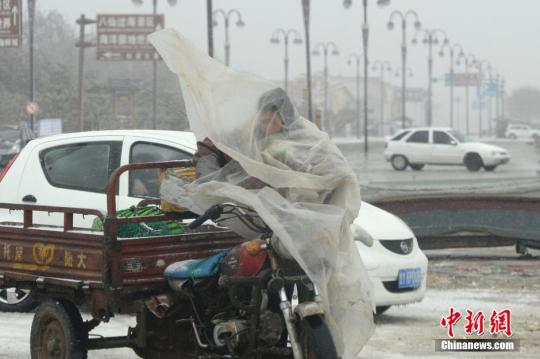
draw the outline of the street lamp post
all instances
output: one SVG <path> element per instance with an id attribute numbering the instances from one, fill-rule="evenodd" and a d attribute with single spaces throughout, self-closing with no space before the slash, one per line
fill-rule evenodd
<path id="1" fill-rule="evenodd" d="M 364 99 L 363 103 L 364 109 L 364 154 L 367 155 L 369 147 L 368 144 L 368 76 L 368 68 L 369 64 L 368 51 L 369 27 L 368 22 L 368 4 L 367 0 L 363 0 L 363 16 L 362 37 L 363 43 L 364 65 Z M 390 0 L 377 0 L 377 6 L 382 7 L 389 5 Z M 344 0 L 343 4 L 345 8 L 349 8 L 352 4 L 352 0 Z"/>
<path id="2" fill-rule="evenodd" d="M 472 54 L 460 56 L 464 60 L 466 79 L 467 82 L 465 86 L 465 98 L 466 120 L 466 135 L 468 136 L 470 132 L 470 118 L 469 89 L 469 85 L 470 85 L 468 76 L 469 74 L 469 70 L 470 66 L 476 64 L 476 57 Z M 458 58 L 456 64 L 460 65 L 459 58 Z"/>
<path id="3" fill-rule="evenodd" d="M 448 44 L 442 44 L 439 54 L 441 57 L 444 56 L 444 51 L 447 47 L 449 49 L 450 61 L 449 77 L 450 87 L 450 127 L 454 127 L 454 68 L 455 50 L 459 50 L 458 57 L 464 56 L 463 49 L 461 45 L 456 43 L 452 45 Z"/>
<path id="4" fill-rule="evenodd" d="M 240 11 L 236 9 L 232 9 L 226 12 L 225 10 L 220 9 L 216 9 L 213 13 L 213 22 L 214 26 L 218 25 L 217 19 L 217 15 L 220 14 L 222 15 L 224 20 L 225 36 L 225 63 L 228 67 L 230 63 L 230 51 L 229 30 L 229 23 L 231 16 L 236 15 L 237 17 L 237 21 L 236 23 L 237 27 L 242 28 L 245 26 Z"/>
<path id="5" fill-rule="evenodd" d="M 36 0 L 28 0 L 29 36 L 29 99 L 31 103 L 35 102 L 35 89 L 34 66 L 34 33 L 35 11 L 35 4 Z M 32 132 L 35 130 L 35 114 L 31 112 L 30 117 L 30 128 Z"/>
<path id="6" fill-rule="evenodd" d="M 399 78 L 402 77 L 402 69 L 398 67 L 399 68 L 396 68 L 394 72 L 394 76 Z M 407 67 L 406 72 L 407 77 L 412 78 L 414 75 L 414 73 L 411 67 Z"/>
<path id="7" fill-rule="evenodd" d="M 347 60 L 348 65 L 351 65 L 353 60 L 356 64 L 356 109 L 357 127 L 356 125 L 357 138 L 360 138 L 361 136 L 360 101 L 360 55 L 354 53 L 349 56 L 348 62 Z"/>
<path id="8" fill-rule="evenodd" d="M 284 72 L 285 76 L 284 81 L 284 89 L 288 94 L 288 75 L 289 59 L 288 50 L 289 40 L 290 36 L 294 36 L 293 43 L 298 45 L 302 44 L 302 41 L 300 33 L 294 29 L 285 30 L 281 28 L 275 30 L 270 40 L 271 44 L 279 44 L 280 40 L 279 41 L 280 34 L 283 38 L 285 51 L 284 56 Z"/>
<path id="9" fill-rule="evenodd" d="M 155 56 L 152 62 L 153 66 L 153 78 L 152 95 L 153 93 L 152 100 L 152 114 L 153 112 L 152 121 L 152 128 L 155 129 L 157 128 L 157 60 Z M 153 21 L 155 22 L 157 14 L 157 4 L 158 0 L 152 0 L 153 10 Z M 143 4 L 143 0 L 132 0 L 132 3 L 137 6 L 141 6 Z M 169 6 L 175 6 L 178 0 L 168 0 Z"/>
<path id="10" fill-rule="evenodd" d="M 421 24 L 417 14 L 414 10 L 409 10 L 404 13 L 400 11 L 396 10 L 390 14 L 389 20 L 387 26 L 389 30 L 393 30 L 394 26 L 393 18 L 398 16 L 401 20 L 402 37 L 401 50 L 402 74 L 402 92 L 401 96 L 402 104 L 402 127 L 405 128 L 406 124 L 406 74 L 407 46 L 407 38 L 406 34 L 407 24 L 407 18 L 412 17 L 415 19 L 414 26 L 416 30 L 421 30 Z"/>
<path id="11" fill-rule="evenodd" d="M 478 103 L 479 121 L 479 137 L 482 137 L 483 126 L 482 121 L 483 123 L 483 113 L 482 115 L 483 109 L 483 95 L 481 91 L 481 88 L 483 80 L 483 76 L 484 64 L 488 69 L 488 71 L 491 67 L 491 65 L 488 60 L 484 60 L 480 61 L 477 61 L 476 66 L 478 70 L 479 74 L 479 80 L 477 88 Z"/>
<path id="12" fill-rule="evenodd" d="M 504 104 L 505 100 L 505 79 L 503 75 L 501 78 L 500 84 L 501 88 L 499 93 L 500 99 L 500 113 L 502 118 L 506 117 L 505 116 L 505 108 Z"/>
<path id="13" fill-rule="evenodd" d="M 385 98 L 384 81 L 384 74 L 385 70 L 391 73 L 392 69 L 391 64 L 387 61 L 383 61 L 377 60 L 371 63 L 372 67 L 371 67 L 373 71 L 380 70 L 380 121 L 382 125 L 384 122 L 384 102 Z"/>
<path id="14" fill-rule="evenodd" d="M 329 49 L 331 52 L 331 54 L 336 56 L 340 54 L 336 44 L 333 42 L 328 42 L 324 43 L 320 42 L 315 45 L 313 52 L 312 51 L 313 55 L 320 55 L 320 51 L 322 50 L 324 59 L 324 99 L 323 120 L 321 125 L 322 129 L 328 130 L 329 135 L 333 135 L 332 134 L 331 126 L 329 126 L 327 116 L 328 112 L 328 59 Z"/>
<path id="15" fill-rule="evenodd" d="M 428 88 L 427 111 L 427 121 L 427 126 L 433 126 L 433 94 L 432 90 L 433 76 L 433 45 L 439 44 L 438 35 L 444 36 L 443 44 L 448 43 L 448 38 L 445 31 L 438 29 L 430 29 L 423 32 L 424 37 L 422 42 L 428 46 Z M 412 41 L 415 45 L 417 42 L 416 37 Z"/>

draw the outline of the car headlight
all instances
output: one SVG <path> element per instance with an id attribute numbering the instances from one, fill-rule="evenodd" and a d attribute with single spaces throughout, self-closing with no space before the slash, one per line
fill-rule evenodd
<path id="1" fill-rule="evenodd" d="M 398 240 L 380 240 L 381 245 L 393 253 L 405 255 L 411 253 L 414 247 L 414 241 L 413 237 L 408 239 Z"/>
<path id="2" fill-rule="evenodd" d="M 498 155 L 503 156 L 507 155 L 507 153 L 502 151 L 493 151 L 492 154 L 493 156 L 497 156 Z"/>

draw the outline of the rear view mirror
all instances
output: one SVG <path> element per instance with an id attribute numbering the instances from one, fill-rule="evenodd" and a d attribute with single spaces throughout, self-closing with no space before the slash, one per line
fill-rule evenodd
<path id="1" fill-rule="evenodd" d="M 459 143 L 454 140 L 451 140 L 450 143 L 451 145 L 455 146 Z"/>

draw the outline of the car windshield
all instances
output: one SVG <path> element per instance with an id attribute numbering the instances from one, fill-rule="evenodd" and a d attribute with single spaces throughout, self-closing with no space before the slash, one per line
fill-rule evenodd
<path id="1" fill-rule="evenodd" d="M 468 138 L 462 133 L 460 131 L 456 130 L 451 130 L 447 132 L 461 143 L 469 142 Z"/>

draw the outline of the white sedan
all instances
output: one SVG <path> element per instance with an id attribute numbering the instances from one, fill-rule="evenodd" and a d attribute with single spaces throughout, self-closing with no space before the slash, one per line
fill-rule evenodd
<path id="1" fill-rule="evenodd" d="M 387 143 L 384 153 L 386 160 L 390 162 L 393 168 L 400 171 L 404 170 L 409 166 L 414 170 L 421 170 L 426 164 L 445 165 L 465 165 L 469 171 L 477 171 L 483 167 L 487 171 L 492 171 L 498 166 L 509 162 L 511 157 L 506 149 L 493 145 L 477 142 L 470 142 L 459 132 L 450 128 L 411 128 L 402 131 L 395 135 Z"/>
<path id="2" fill-rule="evenodd" d="M 189 132 L 141 130 L 116 130 L 75 133 L 58 135 L 37 139 L 30 142 L 0 175 L 0 198 L 6 203 L 35 204 L 52 206 L 79 207 L 106 210 L 106 198 L 105 191 L 109 175 L 119 166 L 131 163 L 191 159 L 196 147 L 195 136 Z M 375 303 L 381 311 L 385 306 L 421 300 L 425 288 L 426 258 L 422 254 L 410 229 L 396 217 L 364 202 L 356 223 L 363 228 L 363 240 L 374 239 L 373 245 L 369 247 L 359 243 L 358 248 L 375 285 Z M 140 175 L 133 174 L 121 176 L 117 200 L 117 208 L 127 208 L 138 203 L 142 198 L 159 196 L 158 171 L 144 170 Z M 25 311 L 32 307 L 32 293 L 14 288 L 0 289 L 0 310 L 15 311 Z M 34 224 L 63 225 L 63 216 L 38 212 L 34 216 Z M 20 211 L 10 213 L 0 209 L 0 222 L 19 222 L 23 219 Z M 74 217 L 75 227 L 91 228 L 93 217 Z M 353 231 L 358 232 L 355 224 Z"/>
<path id="3" fill-rule="evenodd" d="M 369 276 L 373 286 L 374 300 L 376 308 L 376 314 L 381 314 L 393 305 L 406 304 L 421 301 L 425 295 L 428 263 L 428 259 L 422 251 L 412 230 L 400 219 L 394 215 L 363 201 L 360 211 L 351 228 L 356 241 L 356 245 Z"/>

